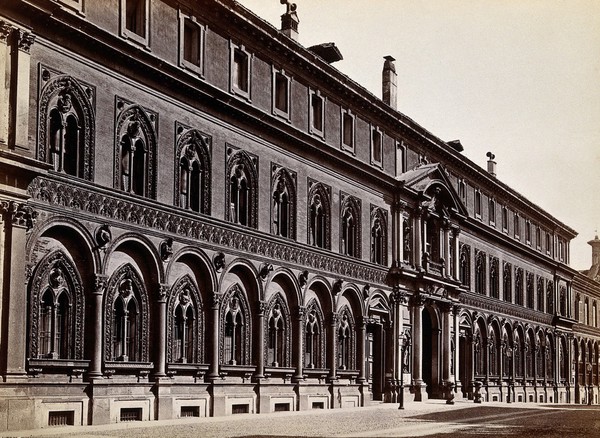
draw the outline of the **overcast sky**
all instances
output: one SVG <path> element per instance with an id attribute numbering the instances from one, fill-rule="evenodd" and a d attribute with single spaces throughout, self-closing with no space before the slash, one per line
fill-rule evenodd
<path id="1" fill-rule="evenodd" d="M 498 166 L 498 178 L 558 219 L 580 233 L 571 243 L 571 267 L 587 270 L 591 264 L 591 248 L 587 243 L 600 228 L 600 0 L 296 0 L 299 23 L 299 42 L 306 47 L 323 42 L 335 42 L 345 59 L 333 65 L 377 96 L 381 98 L 381 71 L 385 54 L 395 57 L 398 76 L 398 109 L 443 140 L 460 139 L 465 149 L 464 154 L 485 169 L 487 151 L 494 152 Z M 242 4 L 268 22 L 279 28 L 281 15 L 286 9 L 278 0 L 240 0 Z"/>

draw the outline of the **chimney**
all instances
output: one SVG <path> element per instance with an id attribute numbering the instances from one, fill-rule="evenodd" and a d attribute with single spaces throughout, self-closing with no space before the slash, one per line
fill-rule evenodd
<path id="1" fill-rule="evenodd" d="M 295 3 L 291 3 L 286 0 L 280 0 L 280 3 L 286 5 L 286 13 L 281 16 L 281 23 L 282 21 L 281 30 L 282 33 L 295 41 L 298 41 L 298 28 L 299 20 L 296 11 L 297 7 Z"/>
<path id="2" fill-rule="evenodd" d="M 588 242 L 587 243 L 592 246 L 592 266 L 594 266 L 600 264 L 600 239 L 598 238 L 598 234 L 596 234 L 594 240 L 592 240 Z"/>
<path id="3" fill-rule="evenodd" d="M 495 159 L 495 155 L 491 152 L 487 152 L 486 156 L 488 157 L 487 166 L 488 173 L 492 175 L 494 177 L 496 177 L 496 165 L 497 163 L 493 160 Z"/>
<path id="4" fill-rule="evenodd" d="M 382 98 L 384 102 L 394 109 L 397 109 L 397 75 L 394 63 L 395 59 L 390 55 L 384 57 L 385 61 L 382 73 Z"/>

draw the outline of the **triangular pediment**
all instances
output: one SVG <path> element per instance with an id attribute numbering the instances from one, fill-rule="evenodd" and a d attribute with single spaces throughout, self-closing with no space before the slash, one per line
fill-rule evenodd
<path id="1" fill-rule="evenodd" d="M 431 209 L 441 209 L 449 211 L 453 210 L 461 216 L 468 216 L 467 209 L 461 201 L 448 176 L 442 165 L 438 163 L 432 163 L 430 164 L 423 164 L 413 169 L 399 175 L 396 178 L 403 186 L 421 194 L 425 195 L 429 198 L 425 202 Z"/>

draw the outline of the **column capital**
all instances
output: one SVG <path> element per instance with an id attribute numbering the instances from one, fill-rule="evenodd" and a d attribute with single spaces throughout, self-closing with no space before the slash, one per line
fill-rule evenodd
<path id="1" fill-rule="evenodd" d="M 223 294 L 217 292 L 213 292 L 211 295 L 211 307 L 213 310 L 219 308 L 221 303 L 223 299 Z"/>
<path id="2" fill-rule="evenodd" d="M 411 295 L 409 304 L 414 307 L 421 307 L 425 304 L 427 297 L 426 297 L 420 293 L 416 293 L 416 294 Z"/>
<path id="3" fill-rule="evenodd" d="M 452 303 L 448 302 L 438 302 L 438 304 L 439 308 L 443 311 L 441 312 L 444 313 L 450 314 L 454 307 Z"/>
<path id="4" fill-rule="evenodd" d="M 37 212 L 31 207 L 23 203 L 12 201 L 2 200 L 0 203 L 0 212 L 5 220 L 10 222 L 13 225 L 24 227 L 29 230 L 34 226 L 37 216 Z"/>
<path id="5" fill-rule="evenodd" d="M 8 38 L 12 32 L 15 28 L 15 27 L 5 21 L 1 20 L 0 21 L 0 42 L 1 42 L 5 44 L 8 42 Z"/>
<path id="6" fill-rule="evenodd" d="M 450 226 L 450 230 L 454 238 L 458 237 L 461 231 L 461 230 L 457 225 L 451 224 Z"/>
<path id="7" fill-rule="evenodd" d="M 452 310 L 454 315 L 458 315 L 462 309 L 462 307 L 458 305 L 454 305 Z"/>
<path id="8" fill-rule="evenodd" d="M 406 210 L 408 203 L 402 200 L 396 200 L 393 205 L 396 210 L 396 211 L 401 212 L 405 210 Z"/>
<path id="9" fill-rule="evenodd" d="M 390 298 L 392 303 L 406 304 L 408 300 L 406 292 L 397 288 L 394 288 Z"/>
<path id="10" fill-rule="evenodd" d="M 166 284 L 160 284 L 159 287 L 159 296 L 158 301 L 162 303 L 165 303 L 169 294 L 170 288 L 170 286 Z"/>
<path id="11" fill-rule="evenodd" d="M 100 274 L 94 274 L 94 288 L 92 292 L 93 295 L 103 295 L 108 283 L 108 278 L 106 275 Z"/>
<path id="12" fill-rule="evenodd" d="M 35 40 L 35 36 L 29 32 L 17 28 L 17 32 L 16 34 L 17 38 L 17 42 L 19 50 L 25 53 L 29 54 L 32 46 Z"/>
<path id="13" fill-rule="evenodd" d="M 259 300 L 256 302 L 256 306 L 257 314 L 260 316 L 264 316 L 267 306 L 267 302 L 263 300 Z"/>
<path id="14" fill-rule="evenodd" d="M 297 317 L 299 321 L 304 321 L 305 318 L 307 313 L 307 308 L 304 306 L 299 306 L 297 309 Z"/>

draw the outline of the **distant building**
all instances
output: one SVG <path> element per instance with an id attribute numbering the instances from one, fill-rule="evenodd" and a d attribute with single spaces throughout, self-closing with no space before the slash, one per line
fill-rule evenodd
<path id="1" fill-rule="evenodd" d="M 598 403 L 599 327 L 598 239 L 592 240 L 594 264 L 587 275 L 569 268 L 569 242 L 577 233 L 497 179 L 493 153 L 484 170 L 463 156 L 460 141 L 444 142 L 396 110 L 398 86 L 393 57 L 384 58 L 381 101 L 330 65 L 343 56 L 331 42 L 306 49 L 297 42 L 298 22 L 295 6 L 287 3 L 280 32 L 234 1 L 115 0 L 109 3 L 83 0 L 14 0 L 0 3 L 0 262 L 0 430 L 144 420 L 362 406 L 373 400 L 398 403 L 402 390 L 406 400 L 453 397 L 487 401 L 563 403 Z"/>

